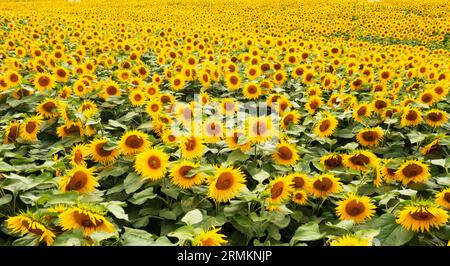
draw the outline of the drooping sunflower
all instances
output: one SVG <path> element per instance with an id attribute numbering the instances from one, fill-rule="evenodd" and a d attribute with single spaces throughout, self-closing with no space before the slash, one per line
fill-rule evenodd
<path id="1" fill-rule="evenodd" d="M 208 196 L 210 198 L 217 202 L 227 202 L 238 195 L 245 187 L 245 177 L 240 168 L 236 168 L 228 167 L 220 166 L 222 167 L 216 167 L 216 173 L 209 185 Z"/>
<path id="2" fill-rule="evenodd" d="M 432 141 L 428 144 L 422 148 L 421 153 L 422 155 L 426 155 L 432 152 L 437 150 L 440 147 L 439 142 L 441 141 L 442 137 L 438 137 Z"/>
<path id="3" fill-rule="evenodd" d="M 137 173 L 144 179 L 149 179 L 152 181 L 156 181 L 162 179 L 165 175 L 168 167 L 169 155 L 163 151 L 159 149 L 152 148 L 138 154 L 137 155 L 135 161 L 134 167 Z"/>
<path id="4" fill-rule="evenodd" d="M 33 85 L 40 91 L 46 90 L 48 89 L 52 89 L 55 85 L 55 81 L 53 76 L 49 74 L 43 73 L 38 73 L 34 78 Z"/>
<path id="5" fill-rule="evenodd" d="M 447 122 L 448 120 L 448 115 L 446 111 L 436 109 L 432 109 L 432 110 L 427 111 L 424 116 L 425 123 L 433 127 L 437 127 L 441 126 Z"/>
<path id="6" fill-rule="evenodd" d="M 30 141 L 36 141 L 37 139 L 37 135 L 40 130 L 40 126 L 42 122 L 42 117 L 38 116 L 33 116 L 26 118 L 20 128 L 20 137 L 25 140 Z"/>
<path id="7" fill-rule="evenodd" d="M 88 149 L 87 145 L 83 144 L 78 144 L 74 146 L 73 146 L 71 150 L 70 157 L 70 164 L 74 166 L 80 165 L 85 166 L 86 164 L 87 163 L 83 160 L 88 156 Z"/>
<path id="8" fill-rule="evenodd" d="M 147 134 L 137 130 L 130 130 L 132 131 L 127 131 L 121 138 L 119 142 L 119 146 L 122 154 L 127 155 L 133 155 L 137 153 L 139 153 L 149 148 L 150 146 L 150 141 L 148 140 L 148 136 Z"/>
<path id="9" fill-rule="evenodd" d="M 389 164 L 392 160 L 393 159 L 384 159 L 382 160 L 381 173 L 382 175 L 384 180 L 389 181 L 394 181 L 398 179 L 396 174 L 397 170 L 397 169 L 390 167 Z"/>
<path id="10" fill-rule="evenodd" d="M 321 157 L 320 162 L 324 165 L 325 169 L 330 170 L 339 167 L 343 166 L 343 157 L 341 154 L 337 153 L 330 153 Z"/>
<path id="11" fill-rule="evenodd" d="M 417 126 L 422 121 L 422 117 L 420 112 L 421 111 L 415 108 L 411 108 L 410 106 L 406 106 L 408 107 L 405 107 L 402 113 L 401 120 L 401 127 L 412 126 Z"/>
<path id="12" fill-rule="evenodd" d="M 330 242 L 330 246 L 372 246 L 372 242 L 370 239 L 357 237 L 357 236 L 348 235 L 344 235 Z"/>
<path id="13" fill-rule="evenodd" d="M 337 203 L 336 212 L 338 215 L 340 220 L 351 220 L 357 223 L 361 223 L 368 219 L 369 219 L 373 216 L 375 212 L 376 206 L 372 203 L 370 198 L 366 196 L 358 196 L 352 193 L 348 193 L 345 198 Z"/>
<path id="14" fill-rule="evenodd" d="M 436 197 L 436 203 L 448 210 L 450 210 L 450 187 L 443 190 L 436 194 L 435 199 Z"/>
<path id="15" fill-rule="evenodd" d="M 22 213 L 13 217 L 9 217 L 6 221 L 8 227 L 12 233 L 18 233 L 22 236 L 28 233 L 39 236 L 38 242 L 45 241 L 46 245 L 49 246 L 54 242 L 55 235 L 46 224 L 44 220 L 37 218 L 34 214 L 28 213 Z"/>
<path id="16" fill-rule="evenodd" d="M 424 182 L 431 176 L 428 165 L 425 164 L 417 160 L 408 160 L 401 165 L 396 172 L 396 175 L 398 179 L 402 181 L 403 185 L 406 185 L 411 182 L 417 183 L 421 183 Z"/>
<path id="17" fill-rule="evenodd" d="M 104 210 L 98 207 L 78 204 L 77 206 L 70 207 L 60 214 L 59 215 L 60 221 L 60 225 L 63 230 L 71 230 L 81 228 L 84 230 L 84 235 L 86 236 L 90 235 L 95 232 L 102 231 L 107 233 L 111 233 L 115 232 L 114 225 L 109 221 L 105 215 L 106 213 Z"/>
<path id="18" fill-rule="evenodd" d="M 20 134 L 20 123 L 17 121 L 11 121 L 5 129 L 3 142 L 4 144 L 8 144 L 15 143 Z"/>
<path id="19" fill-rule="evenodd" d="M 377 98 L 372 101 L 372 105 L 373 111 L 374 111 L 379 114 L 382 114 L 384 110 L 390 106 L 391 105 L 391 101 L 389 99 L 385 98 Z"/>
<path id="20" fill-rule="evenodd" d="M 116 159 L 118 157 L 119 153 L 118 149 L 116 147 L 105 149 L 105 145 L 110 141 L 106 138 L 99 138 L 90 142 L 89 147 L 89 153 L 92 159 L 96 162 L 106 165 L 113 163 Z"/>
<path id="21" fill-rule="evenodd" d="M 250 139 L 252 142 L 261 143 L 266 141 L 276 134 L 276 132 L 272 122 L 271 118 L 267 116 L 262 116 L 260 117 L 250 117 L 248 120 L 248 135 Z"/>
<path id="22" fill-rule="evenodd" d="M 226 141 L 228 145 L 228 146 L 231 150 L 235 150 L 239 149 L 243 152 L 247 151 L 252 148 L 252 144 L 246 134 L 244 130 L 235 129 L 234 131 L 227 136 Z"/>
<path id="23" fill-rule="evenodd" d="M 292 194 L 292 201 L 299 205 L 305 205 L 308 201 L 308 195 L 306 191 L 304 190 L 295 190 Z"/>
<path id="24" fill-rule="evenodd" d="M 229 241 L 225 240 L 226 236 L 218 233 L 221 229 L 220 227 L 218 228 L 213 227 L 210 229 L 205 231 L 202 229 L 199 234 L 196 235 L 193 240 L 192 243 L 193 246 L 219 246 L 228 242 Z"/>
<path id="25" fill-rule="evenodd" d="M 172 167 L 170 171 L 171 179 L 172 183 L 184 189 L 188 189 L 195 185 L 199 185 L 204 182 L 204 177 L 202 173 L 189 174 L 190 171 L 199 167 L 201 165 L 188 161 L 181 161 L 176 164 Z"/>
<path id="26" fill-rule="evenodd" d="M 316 124 L 314 128 L 314 132 L 317 136 L 322 137 L 328 137 L 332 135 L 337 127 L 338 123 L 338 122 L 337 118 L 333 115 L 332 114 L 328 114 L 320 120 Z"/>
<path id="27" fill-rule="evenodd" d="M 83 113 L 84 116 L 89 119 L 90 118 L 99 111 L 96 103 L 92 101 L 88 100 L 87 100 L 83 102 L 78 109 L 79 112 Z"/>
<path id="28" fill-rule="evenodd" d="M 56 117 L 57 115 L 58 104 L 57 100 L 51 99 L 45 99 L 37 105 L 36 110 L 39 115 L 44 117 L 45 118 L 49 118 Z"/>
<path id="29" fill-rule="evenodd" d="M 377 127 L 373 128 L 361 129 L 356 136 L 358 143 L 363 146 L 368 147 L 374 147 L 378 146 L 383 138 L 384 134 L 382 129 L 380 128 L 382 127 Z"/>
<path id="30" fill-rule="evenodd" d="M 77 165 L 64 176 L 61 180 L 59 185 L 61 192 L 72 191 L 77 191 L 80 193 L 86 193 L 95 191 L 97 186 L 99 185 L 97 178 L 94 174 L 94 168 L 87 168 L 82 165 Z"/>
<path id="31" fill-rule="evenodd" d="M 186 137 L 182 137 L 182 138 L 180 142 L 180 146 L 182 157 L 189 160 L 192 159 L 200 157 L 203 155 L 205 148 L 204 144 L 202 139 L 193 135 Z"/>
<path id="32" fill-rule="evenodd" d="M 293 110 L 293 111 L 286 112 L 283 116 L 280 121 L 280 127 L 283 129 L 287 129 L 289 125 L 293 124 L 294 125 L 298 124 L 298 123 L 300 119 L 300 115 L 298 111 L 297 110 Z"/>
<path id="33" fill-rule="evenodd" d="M 57 133 L 58 137 L 63 138 L 70 136 L 73 137 L 82 137 L 84 133 L 83 126 L 82 128 L 81 122 L 68 122 L 63 125 L 59 126 L 57 129 Z"/>
<path id="34" fill-rule="evenodd" d="M 291 166 L 296 164 L 299 158 L 296 148 L 294 144 L 290 144 L 286 142 L 281 142 L 276 145 L 276 149 L 274 154 L 272 155 L 272 159 L 278 164 Z"/>
<path id="35" fill-rule="evenodd" d="M 289 198 L 294 189 L 292 185 L 293 185 L 292 179 L 288 176 L 281 176 L 276 178 L 270 182 L 267 189 L 267 194 L 270 196 L 266 199 L 269 205 L 277 205 L 281 204 Z"/>
<path id="36" fill-rule="evenodd" d="M 368 169 L 373 168 L 379 163 L 378 157 L 373 153 L 369 151 L 365 150 L 361 150 L 359 151 L 355 151 L 350 154 L 346 155 L 344 155 L 343 162 L 344 166 L 356 170 L 367 171 Z"/>
<path id="37" fill-rule="evenodd" d="M 311 186 L 309 188 L 310 193 L 315 197 L 318 198 L 326 198 L 330 195 L 334 193 L 337 193 L 341 191 L 342 187 L 340 180 L 340 179 L 331 174 L 319 174 L 321 175 L 316 175 L 311 182 Z"/>
<path id="38" fill-rule="evenodd" d="M 444 225 L 448 222 L 449 217 L 448 213 L 444 210 L 436 206 L 430 202 L 422 201 L 420 202 L 411 202 L 402 209 L 397 215 L 396 222 L 406 229 L 416 232 L 427 232 L 433 227 L 438 228 Z"/>

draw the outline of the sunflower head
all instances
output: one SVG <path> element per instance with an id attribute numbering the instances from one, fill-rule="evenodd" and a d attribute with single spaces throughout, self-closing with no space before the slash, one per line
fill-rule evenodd
<path id="1" fill-rule="evenodd" d="M 338 123 L 337 119 L 334 115 L 328 114 L 321 119 L 317 122 L 314 128 L 314 132 L 317 136 L 322 137 L 328 137 L 332 135 L 337 127 Z"/>
<path id="2" fill-rule="evenodd" d="M 273 160 L 278 164 L 291 166 L 296 164 L 299 158 L 295 145 L 287 143 L 288 142 L 281 142 L 276 145 L 276 149 L 274 154 L 272 156 Z"/>
<path id="3" fill-rule="evenodd" d="M 339 202 L 337 208 L 336 206 L 336 211 L 338 215 L 340 220 L 351 220 L 357 223 L 361 223 L 370 218 L 374 215 L 376 206 L 372 203 L 370 198 L 366 196 L 358 196 L 352 193 L 348 193 L 344 199 Z"/>
<path id="4" fill-rule="evenodd" d="M 75 168 L 69 171 L 66 176 L 61 179 L 60 184 L 60 188 L 62 192 L 71 191 L 77 191 L 81 193 L 86 193 L 95 191 L 97 186 L 99 185 L 97 179 L 94 175 L 94 169 L 90 168 L 90 169 L 82 165 L 76 165 Z"/>
<path id="5" fill-rule="evenodd" d="M 371 128 L 363 129 L 359 131 L 356 137 L 358 142 L 363 146 L 366 147 L 374 147 L 378 146 L 383 138 L 384 133 L 381 127 L 374 127 L 376 128 Z"/>
<path id="6" fill-rule="evenodd" d="M 402 181 L 403 185 L 406 185 L 411 182 L 417 183 L 421 183 L 426 181 L 431 175 L 429 171 L 429 167 L 425 164 L 418 160 L 408 160 L 401 165 L 396 172 L 396 175 L 398 179 Z"/>
<path id="7" fill-rule="evenodd" d="M 436 194 L 436 203 L 448 210 L 450 210 L 450 187 L 443 190 Z"/>
<path id="8" fill-rule="evenodd" d="M 293 191 L 293 189 L 294 191 L 292 178 L 289 176 L 281 176 L 272 180 L 269 184 L 267 189 L 267 193 L 269 196 L 267 200 L 270 206 L 271 205 L 276 204 L 274 205 L 281 204 L 287 200 Z"/>
<path id="9" fill-rule="evenodd" d="M 214 227 L 210 229 L 205 231 L 201 229 L 200 233 L 195 236 L 192 242 L 192 245 L 197 246 L 219 246 L 228 242 L 229 241 L 225 240 L 226 236 L 222 234 L 218 233 L 221 229 L 221 227 L 217 228 Z"/>
<path id="10" fill-rule="evenodd" d="M 144 179 L 149 179 L 155 181 L 162 179 L 165 175 L 167 168 L 169 159 L 169 155 L 163 151 L 159 149 L 152 148 L 144 151 L 140 153 L 136 156 L 134 167 L 137 173 Z"/>
<path id="11" fill-rule="evenodd" d="M 334 193 L 338 193 L 342 188 L 341 182 L 340 182 L 339 178 L 338 178 L 331 174 L 322 174 L 314 177 L 309 188 L 310 193 L 315 197 L 318 198 L 326 198 L 330 195 Z"/>
<path id="12" fill-rule="evenodd" d="M 239 168 L 226 167 L 220 166 L 222 167 L 216 167 L 216 173 L 209 185 L 208 197 L 212 198 L 215 202 L 226 202 L 237 196 L 245 187 L 245 176 Z"/>
<path id="13" fill-rule="evenodd" d="M 112 148 L 108 146 L 109 140 L 106 138 L 100 138 L 93 140 L 89 145 L 89 152 L 93 160 L 96 162 L 107 165 L 112 163 L 115 162 L 119 154 L 119 150 L 115 147 L 112 147 Z"/>
<path id="14" fill-rule="evenodd" d="M 54 242 L 55 234 L 51 230 L 46 221 L 41 217 L 39 217 L 29 212 L 27 212 L 11 217 L 9 217 L 6 221 L 8 227 L 12 233 L 19 233 L 20 235 L 24 235 L 28 233 L 39 237 L 38 242 L 45 241 L 46 245 L 49 246 Z"/>
<path id="15" fill-rule="evenodd" d="M 355 235 L 344 235 L 330 242 L 330 246 L 372 246 L 372 242 L 371 239 L 363 238 L 359 237 Z"/>
<path id="16" fill-rule="evenodd" d="M 107 233 L 111 233 L 115 232 L 114 225 L 107 219 L 105 210 L 96 205 L 91 205 L 79 204 L 66 209 L 66 210 L 59 214 L 60 221 L 60 225 L 63 230 L 71 230 L 75 229 L 82 228 L 85 236 L 91 235 L 93 233 L 98 231 L 102 231 Z"/>
<path id="17" fill-rule="evenodd" d="M 182 157 L 186 159 L 191 159 L 201 157 L 203 154 L 205 149 L 205 145 L 203 143 L 203 139 L 200 138 L 193 135 L 185 137 L 182 137 L 180 142 L 180 146 Z"/>
<path id="18" fill-rule="evenodd" d="M 148 139 L 148 135 L 140 131 L 136 130 L 132 130 L 127 132 L 120 138 L 119 145 L 122 154 L 127 155 L 133 155 L 137 153 L 141 152 L 149 148 L 150 146 L 150 142 Z"/>
<path id="19" fill-rule="evenodd" d="M 172 167 L 170 171 L 171 179 L 172 183 L 184 189 L 188 189 L 195 185 L 198 185 L 204 182 L 204 177 L 202 173 L 192 173 L 189 171 L 197 169 L 201 165 L 188 161 L 181 161 L 176 164 Z"/>
<path id="20" fill-rule="evenodd" d="M 343 163 L 346 167 L 356 170 L 366 171 L 378 165 L 379 161 L 378 157 L 373 153 L 369 151 L 365 150 L 361 150 L 359 151 L 355 151 L 352 153 L 344 156 Z"/>
<path id="21" fill-rule="evenodd" d="M 438 228 L 444 225 L 448 222 L 449 217 L 448 213 L 431 202 L 422 200 L 417 201 L 408 203 L 402 210 L 397 213 L 397 217 L 396 222 L 406 229 L 416 232 L 427 232 L 433 227 Z"/>
<path id="22" fill-rule="evenodd" d="M 320 162 L 324 165 L 325 169 L 330 170 L 339 167 L 343 166 L 343 157 L 341 154 L 337 153 L 330 153 L 321 157 Z"/>

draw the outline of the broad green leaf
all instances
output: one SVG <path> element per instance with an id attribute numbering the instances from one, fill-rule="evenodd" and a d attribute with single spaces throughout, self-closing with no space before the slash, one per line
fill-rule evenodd
<path id="1" fill-rule="evenodd" d="M 193 225 L 198 223 L 202 221 L 203 217 L 202 213 L 198 209 L 194 209 L 194 210 L 188 212 L 181 220 L 183 222 L 187 224 L 188 225 Z"/>
<path id="2" fill-rule="evenodd" d="M 299 241 L 313 241 L 321 239 L 326 235 L 325 233 L 321 233 L 319 229 L 319 225 L 316 222 L 312 221 L 310 222 L 305 224 L 297 228 L 297 229 L 294 234 L 294 235 L 290 241 L 291 246 L 292 245 Z"/>

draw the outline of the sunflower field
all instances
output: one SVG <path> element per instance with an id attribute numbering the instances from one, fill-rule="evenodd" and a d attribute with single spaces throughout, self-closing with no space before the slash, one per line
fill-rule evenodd
<path id="1" fill-rule="evenodd" d="M 448 245 L 450 240 L 450 124 L 448 120 L 450 109 L 450 6 L 447 0 L 137 0 L 45 0 L 11 1 L 0 1 L 0 245 L 95 246 L 158 245 L 167 246 L 269 246 L 273 245 L 310 246 L 385 246 Z"/>

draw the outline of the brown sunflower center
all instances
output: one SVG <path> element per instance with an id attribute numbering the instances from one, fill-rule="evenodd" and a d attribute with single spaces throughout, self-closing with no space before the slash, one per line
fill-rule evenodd
<path id="1" fill-rule="evenodd" d="M 75 213 L 74 214 L 74 218 L 77 222 L 78 224 L 83 226 L 84 227 L 92 227 L 101 226 L 104 222 L 105 221 L 94 219 L 96 218 L 92 218 L 88 215 L 83 213 L 77 212 Z"/>
<path id="2" fill-rule="evenodd" d="M 444 194 L 444 199 L 445 201 L 450 203 L 450 192 L 448 192 Z"/>
<path id="3" fill-rule="evenodd" d="M 373 131 L 366 131 L 362 133 L 362 136 L 364 140 L 369 141 L 375 141 L 379 137 L 377 132 Z"/>
<path id="4" fill-rule="evenodd" d="M 168 140 L 172 142 L 176 140 L 176 137 L 173 135 L 169 135 L 168 138 Z"/>
<path id="5" fill-rule="evenodd" d="M 179 86 L 181 84 L 181 80 L 179 79 L 175 79 L 174 81 L 174 85 L 177 86 Z"/>
<path id="6" fill-rule="evenodd" d="M 279 181 L 280 182 L 275 183 L 272 187 L 270 191 L 271 193 L 271 198 L 274 199 L 278 198 L 281 194 L 282 195 L 284 189 L 284 185 L 283 182 Z"/>
<path id="7" fill-rule="evenodd" d="M 331 124 L 330 120 L 328 119 L 323 121 L 322 121 L 319 127 L 319 129 L 321 132 L 325 132 L 326 131 L 330 128 Z"/>
<path id="8" fill-rule="evenodd" d="M 413 111 L 414 110 L 409 110 L 406 116 L 406 120 L 413 121 L 415 121 L 418 117 L 418 116 L 417 112 Z"/>
<path id="9" fill-rule="evenodd" d="M 408 178 L 412 178 L 419 175 L 424 171 L 422 167 L 420 165 L 414 164 L 408 164 L 402 171 L 403 175 Z"/>
<path id="10" fill-rule="evenodd" d="M 443 119 L 443 115 L 442 113 L 434 112 L 430 112 L 427 116 L 428 119 L 434 122 L 437 122 Z"/>
<path id="11" fill-rule="evenodd" d="M 135 94 L 134 96 L 134 100 L 136 101 L 140 101 L 142 98 L 143 97 L 139 94 Z"/>
<path id="12" fill-rule="evenodd" d="M 342 165 L 342 157 L 340 156 L 333 156 L 329 158 L 328 158 L 325 160 L 324 161 L 325 166 L 331 168 L 335 168 Z"/>
<path id="13" fill-rule="evenodd" d="M 38 82 L 39 85 L 43 87 L 45 87 L 49 85 L 50 83 L 50 78 L 46 76 L 41 76 L 43 77 L 39 77 Z"/>
<path id="14" fill-rule="evenodd" d="M 147 163 L 150 168 L 155 170 L 160 168 L 161 166 L 161 161 L 159 157 L 153 155 L 148 158 Z"/>
<path id="15" fill-rule="evenodd" d="M 215 187 L 220 190 L 227 190 L 231 188 L 233 186 L 234 182 L 234 177 L 232 173 L 228 172 L 224 172 L 220 174 L 217 180 Z"/>
<path id="16" fill-rule="evenodd" d="M 368 107 L 362 106 L 364 107 L 360 107 L 357 112 L 358 115 L 361 116 L 366 114 L 367 108 Z"/>
<path id="17" fill-rule="evenodd" d="M 382 109 L 386 107 L 387 107 L 387 103 L 385 101 L 381 100 L 377 100 L 375 103 L 375 107 L 378 109 Z"/>
<path id="18" fill-rule="evenodd" d="M 37 127 L 37 123 L 33 121 L 31 121 L 27 123 L 25 127 L 27 133 L 33 133 L 34 131 Z"/>
<path id="19" fill-rule="evenodd" d="M 294 187 L 295 189 L 299 189 L 303 188 L 304 184 L 305 186 L 305 180 L 301 177 L 297 176 L 293 178 Z"/>
<path id="20" fill-rule="evenodd" d="M 283 120 L 284 125 L 288 125 L 289 123 L 293 123 L 294 119 L 294 116 L 292 114 L 288 114 Z"/>
<path id="21" fill-rule="evenodd" d="M 81 163 L 83 159 L 83 155 L 82 151 L 78 150 L 76 150 L 74 154 L 74 161 L 76 164 L 80 164 Z"/>
<path id="22" fill-rule="evenodd" d="M 102 157 L 106 157 L 110 156 L 113 152 L 112 150 L 106 150 L 102 148 L 105 146 L 106 142 L 102 142 L 104 143 L 100 143 L 96 144 L 95 149 L 98 155 Z"/>
<path id="23" fill-rule="evenodd" d="M 352 201 L 348 202 L 345 208 L 346 213 L 351 216 L 357 216 L 364 212 L 365 211 L 365 207 L 364 204 L 355 200 L 350 200 Z"/>
<path id="24" fill-rule="evenodd" d="M 431 94 L 427 93 L 423 95 L 422 96 L 421 98 L 424 103 L 428 103 L 432 101 L 433 100 L 433 96 Z"/>
<path id="25" fill-rule="evenodd" d="M 58 69 L 57 71 L 57 75 L 60 77 L 64 78 L 66 76 L 66 72 L 62 69 Z"/>
<path id="26" fill-rule="evenodd" d="M 384 79 L 388 79 L 390 77 L 390 73 L 388 71 L 384 71 L 383 73 L 382 71 L 381 77 Z"/>
<path id="27" fill-rule="evenodd" d="M 80 133 L 80 129 L 78 125 L 70 125 L 69 127 L 65 126 L 64 129 L 64 133 L 68 135 L 78 133 Z"/>
<path id="28" fill-rule="evenodd" d="M 229 81 L 231 81 L 229 82 L 233 85 L 236 85 L 238 82 L 238 78 L 235 76 L 231 76 Z"/>
<path id="29" fill-rule="evenodd" d="M 78 190 L 84 187 L 86 184 L 88 180 L 88 176 L 85 172 L 81 171 L 76 171 L 70 179 L 70 181 L 66 186 L 66 190 Z"/>
<path id="30" fill-rule="evenodd" d="M 319 106 L 318 102 L 316 101 L 312 101 L 309 106 L 310 106 L 310 108 L 314 110 L 318 108 Z"/>
<path id="31" fill-rule="evenodd" d="M 254 94 L 258 91 L 257 90 L 256 86 L 250 85 L 252 86 L 249 86 L 247 90 L 249 92 L 247 93 Z"/>
<path id="32" fill-rule="evenodd" d="M 17 82 L 19 79 L 18 75 L 14 73 L 10 75 L 9 78 L 11 82 Z"/>
<path id="33" fill-rule="evenodd" d="M 425 221 L 430 220 L 434 218 L 434 215 L 429 212 L 430 211 L 424 210 L 425 211 L 420 210 L 410 214 L 411 217 L 415 220 L 421 221 Z"/>
<path id="34" fill-rule="evenodd" d="M 295 199 L 298 200 L 302 200 L 303 198 L 303 194 L 301 193 L 296 193 L 295 195 Z"/>
<path id="35" fill-rule="evenodd" d="M 132 136 L 127 137 L 125 141 L 126 146 L 135 149 L 141 148 L 144 143 L 143 137 L 135 135 L 130 135 Z"/>
<path id="36" fill-rule="evenodd" d="M 185 179 L 193 179 L 196 175 L 191 176 L 187 176 L 188 172 L 194 168 L 195 167 L 184 165 L 186 166 L 181 166 L 178 171 L 180 176 L 184 178 Z"/>
<path id="37" fill-rule="evenodd" d="M 333 185 L 333 183 L 330 179 L 325 177 L 320 180 L 316 180 L 313 184 L 314 188 L 321 191 L 327 191 L 331 189 Z"/>
<path id="38" fill-rule="evenodd" d="M 196 138 L 189 138 L 186 142 L 185 144 L 186 150 L 191 151 L 195 149 L 197 145 L 197 143 L 195 139 Z"/>
<path id="39" fill-rule="evenodd" d="M 290 148 L 283 146 L 279 148 L 277 152 L 279 157 L 284 160 L 289 160 L 293 157 L 293 153 Z"/>
<path id="40" fill-rule="evenodd" d="M 116 95 L 117 91 L 118 91 L 116 87 L 112 86 L 108 86 L 110 87 L 107 87 L 106 91 L 108 95 Z"/>
<path id="41" fill-rule="evenodd" d="M 23 226 L 30 232 L 37 235 L 41 235 L 45 232 L 40 229 L 36 228 L 32 228 L 30 223 L 27 220 L 23 220 L 22 223 Z"/>
<path id="42" fill-rule="evenodd" d="M 370 163 L 370 158 L 363 154 L 357 154 L 351 157 L 350 158 L 351 163 L 355 165 L 363 166 Z"/>

